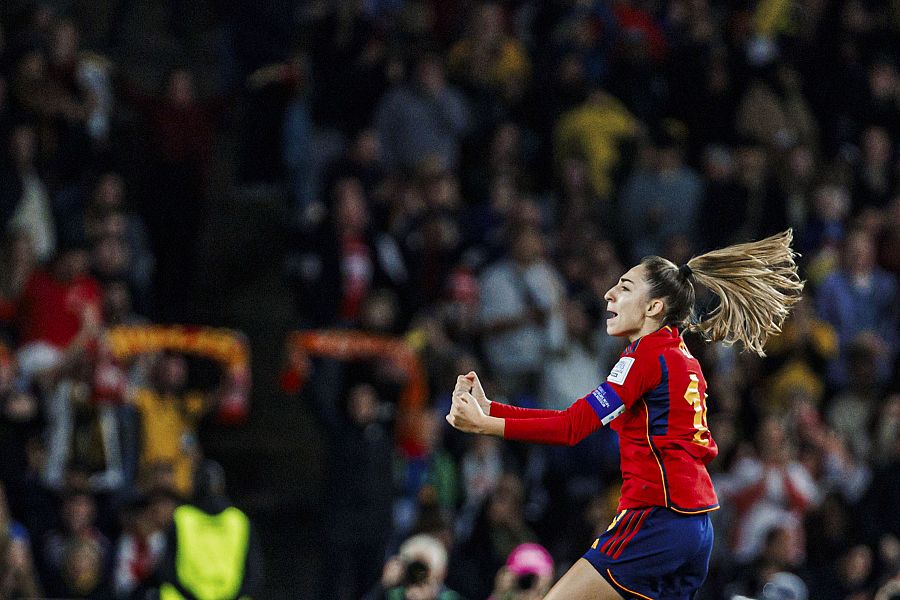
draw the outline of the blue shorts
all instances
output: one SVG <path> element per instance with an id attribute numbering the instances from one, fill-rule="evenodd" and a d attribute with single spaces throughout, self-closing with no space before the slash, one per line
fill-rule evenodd
<path id="1" fill-rule="evenodd" d="M 706 578 L 713 541 L 713 530 L 708 513 L 692 515 L 680 514 L 662 507 L 653 507 L 642 509 L 628 509 L 619 513 L 608 530 L 598 538 L 584 556 L 623 598 L 645 600 L 691 600 Z"/>

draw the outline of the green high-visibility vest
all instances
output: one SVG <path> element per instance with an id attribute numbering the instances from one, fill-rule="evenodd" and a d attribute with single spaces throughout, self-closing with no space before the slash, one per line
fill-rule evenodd
<path id="1" fill-rule="evenodd" d="M 175 562 L 178 585 L 199 600 L 233 600 L 237 598 L 244 579 L 245 563 L 248 551 L 250 524 L 245 514 L 236 508 L 230 507 L 215 515 L 210 515 L 190 505 L 181 505 L 174 513 L 177 541 Z M 185 600 L 172 584 L 162 584 L 160 591 L 160 600 Z"/>

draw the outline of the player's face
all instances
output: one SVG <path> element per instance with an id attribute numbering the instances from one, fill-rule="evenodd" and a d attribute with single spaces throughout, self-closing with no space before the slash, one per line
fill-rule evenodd
<path id="1" fill-rule="evenodd" d="M 645 267 L 639 264 L 621 276 L 618 282 L 606 292 L 604 298 L 607 302 L 607 316 L 606 327 L 608 335 L 628 337 L 634 339 L 639 336 L 646 323 L 648 285 L 644 277 Z"/>

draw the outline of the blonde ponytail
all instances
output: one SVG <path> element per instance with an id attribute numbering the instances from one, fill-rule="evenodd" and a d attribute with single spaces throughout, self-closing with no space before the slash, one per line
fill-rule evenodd
<path id="1" fill-rule="evenodd" d="M 700 322 L 689 325 L 690 330 L 697 332 L 710 341 L 723 341 L 727 346 L 739 341 L 749 351 L 765 357 L 764 346 L 769 336 L 779 333 L 792 305 L 799 301 L 804 283 L 800 278 L 795 260 L 796 254 L 791 247 L 793 230 L 789 229 L 781 233 L 758 241 L 739 244 L 712 251 L 690 259 L 687 264 L 693 281 L 707 288 L 719 298 L 719 305 Z"/>

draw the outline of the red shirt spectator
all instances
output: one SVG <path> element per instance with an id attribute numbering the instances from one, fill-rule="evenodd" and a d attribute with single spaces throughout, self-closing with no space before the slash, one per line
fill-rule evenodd
<path id="1" fill-rule="evenodd" d="M 61 349 L 66 348 L 81 329 L 85 310 L 95 310 L 99 315 L 101 308 L 101 293 L 99 283 L 87 273 L 88 259 L 86 251 L 80 248 L 70 248 L 62 251 L 49 270 L 43 269 L 33 272 L 26 284 L 19 302 L 20 343 L 44 342 Z"/>

